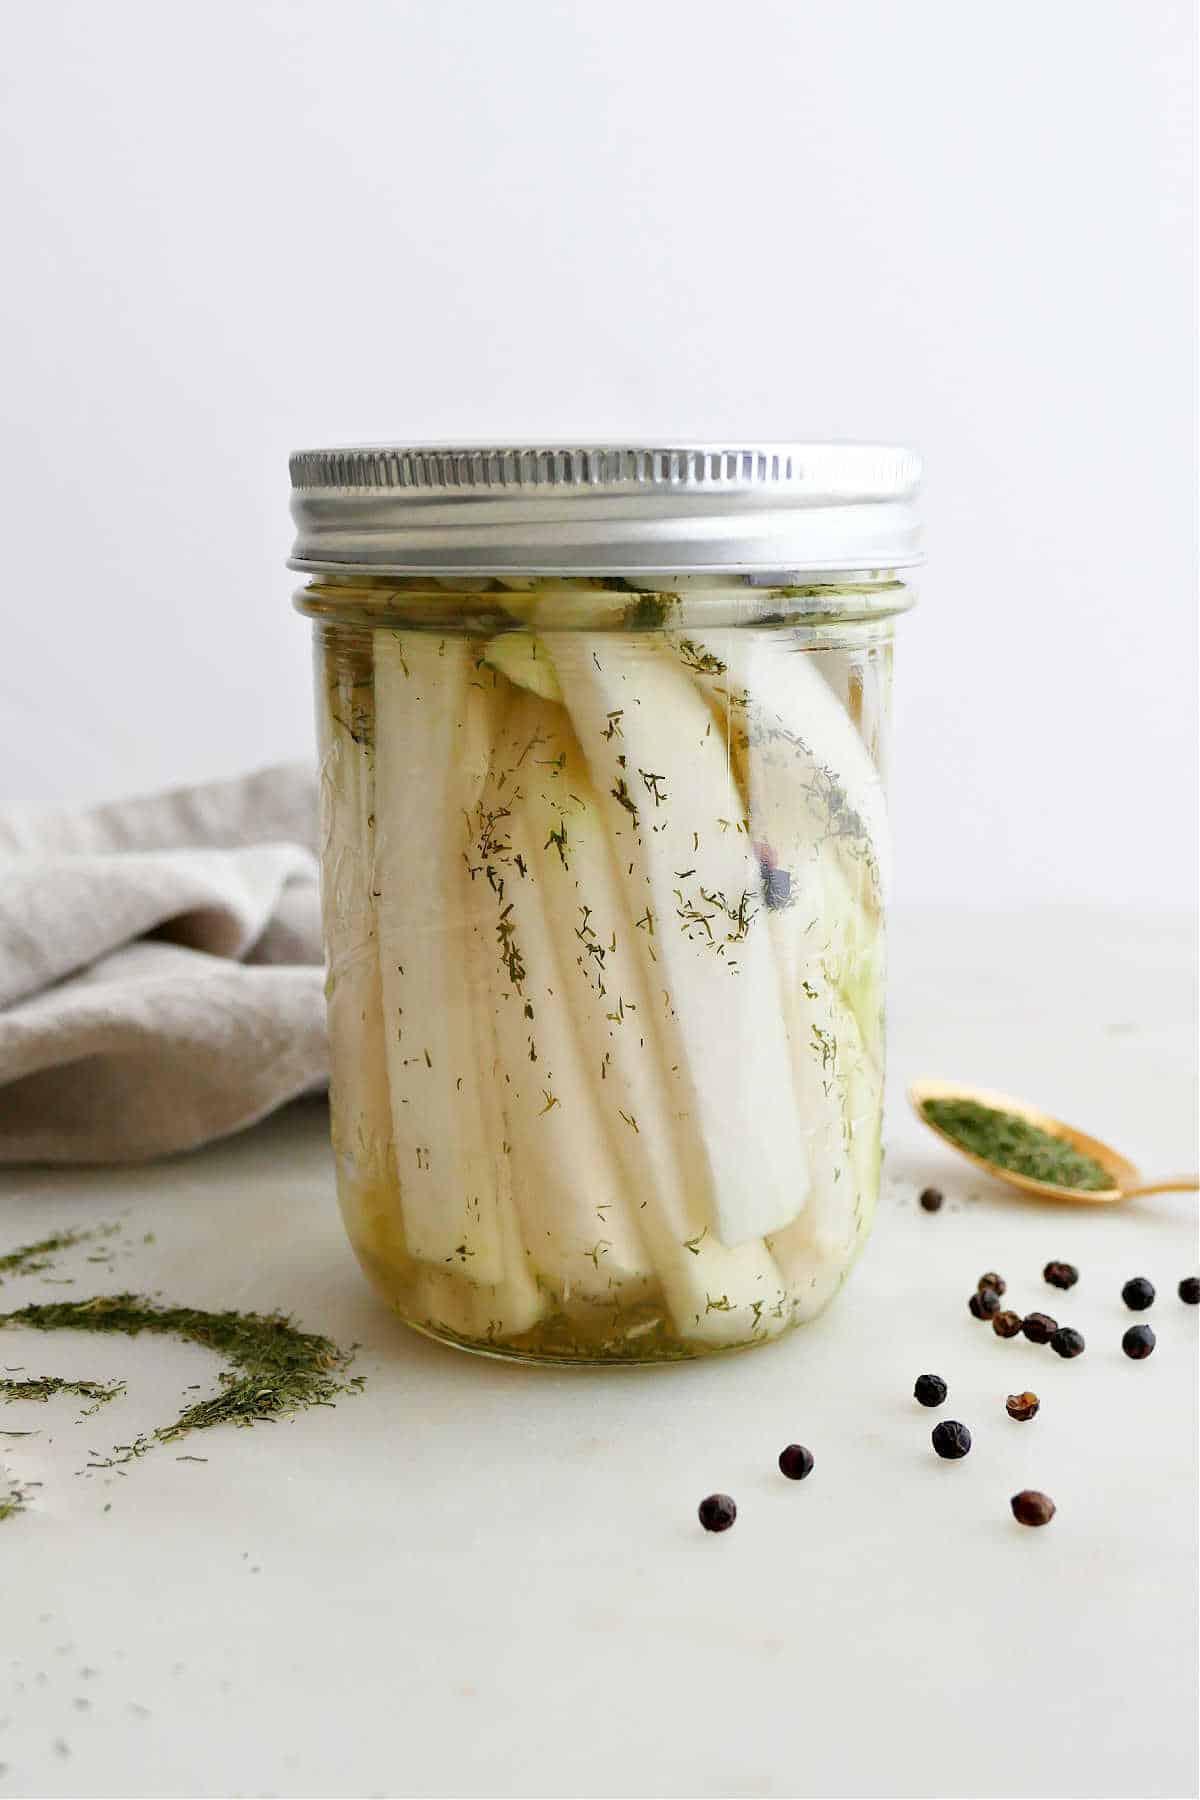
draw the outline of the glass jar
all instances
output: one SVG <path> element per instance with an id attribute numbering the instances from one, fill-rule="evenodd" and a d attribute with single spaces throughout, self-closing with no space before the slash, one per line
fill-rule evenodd
<path id="1" fill-rule="evenodd" d="M 911 603 L 916 465 L 911 454 L 859 445 L 744 450 L 608 448 L 306 452 L 292 458 L 301 611 L 314 619 L 333 1140 L 340 1202 L 352 1244 L 372 1282 L 411 1326 L 471 1350 L 540 1361 L 659 1362 L 765 1343 L 819 1312 L 841 1285 L 869 1229 L 878 1191 L 884 1055 L 884 909 L 889 875 L 883 783 L 893 617 Z"/>

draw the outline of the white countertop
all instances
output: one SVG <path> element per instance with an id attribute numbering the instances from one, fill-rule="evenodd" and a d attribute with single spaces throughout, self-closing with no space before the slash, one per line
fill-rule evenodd
<path id="1" fill-rule="evenodd" d="M 65 1226 L 120 1220 L 110 1270 L 73 1250 L 50 1275 L 5 1281 L 0 1308 L 129 1287 L 195 1306 L 282 1309 L 358 1351 L 366 1391 L 285 1424 L 196 1434 L 116 1471 L 79 1476 L 87 1454 L 171 1417 L 185 1384 L 212 1380 L 212 1356 L 177 1342 L 5 1332 L 0 1362 L 38 1374 L 128 1377 L 128 1394 L 80 1424 L 76 1401 L 8 1405 L 0 1427 L 39 1435 L 0 1438 L 0 1472 L 38 1482 L 25 1513 L 0 1523 L 0 1796 L 1179 1796 L 1195 1792 L 1196 1309 L 1179 1304 L 1176 1282 L 1197 1269 L 1196 1196 L 1165 1196 L 1111 1211 L 1029 1203 L 976 1177 L 908 1117 L 902 1083 L 918 1074 L 954 1075 L 1026 1095 L 1118 1144 L 1150 1173 L 1188 1168 L 1195 1156 L 1192 936 L 1186 919 L 1061 911 L 901 917 L 895 931 L 888 1178 L 873 1239 L 842 1297 L 821 1320 L 764 1351 L 650 1372 L 524 1369 L 444 1350 L 396 1324 L 359 1277 L 335 1212 L 323 1106 L 310 1103 L 207 1152 L 137 1171 L 9 1171 L 0 1175 L 0 1253 Z M 1080 1326 L 1088 1352 L 1073 1363 L 972 1320 L 965 1299 L 988 1268 L 1006 1275 L 1012 1303 Z M 1156 1354 L 1137 1364 L 1121 1355 L 1123 1279 L 1141 1272 L 1156 1281 Z M 1060 1510 L 1048 1530 L 1017 1527 L 1008 1498 L 1025 1485 L 1047 1490 Z M 965 1462 L 939 1462 L 928 1433 L 943 1415 L 967 1421 L 976 1443 Z M 701 1532 L 694 1508 L 714 1488 L 738 1498 L 738 1524 L 720 1538 Z M 941 1372 L 952 1391 L 940 1414 L 916 1406 L 911 1384 L 922 1371 Z M 814 1450 L 812 1478 L 788 1484 L 774 1459 L 794 1439 Z M 1040 1416 L 1023 1426 L 1004 1415 L 1004 1395 L 1030 1386 L 1043 1397 Z M 1047 1259 L 1075 1261 L 1082 1280 L 1065 1296 L 1040 1279 Z M 914 1195 L 929 1180 L 948 1193 L 939 1215 L 921 1213 Z"/>

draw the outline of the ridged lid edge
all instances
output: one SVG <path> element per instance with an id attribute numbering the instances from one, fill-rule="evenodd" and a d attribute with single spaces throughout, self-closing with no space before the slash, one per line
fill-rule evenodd
<path id="1" fill-rule="evenodd" d="M 331 490 L 426 492 L 565 490 L 623 487 L 647 490 L 774 490 L 855 498 L 904 498 L 915 492 L 920 482 L 920 458 L 900 445 L 832 444 L 763 444 L 739 447 L 604 445 L 367 446 L 298 450 L 288 459 L 292 485 L 298 491 Z"/>
<path id="2" fill-rule="evenodd" d="M 566 445 L 370 446 L 301 450 L 290 458 L 296 539 L 289 566 L 310 572 L 363 570 L 384 573 L 632 573 L 637 571 L 754 572 L 892 568 L 920 561 L 915 497 L 920 480 L 920 460 L 912 450 L 884 444 L 764 444 L 750 445 Z"/>

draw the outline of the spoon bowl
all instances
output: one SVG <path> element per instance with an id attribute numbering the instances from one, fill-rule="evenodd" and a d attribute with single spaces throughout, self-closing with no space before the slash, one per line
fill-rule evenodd
<path id="1" fill-rule="evenodd" d="M 1080 1204 L 1114 1204 L 1139 1195 L 1198 1188 L 1197 1176 L 1183 1176 L 1145 1183 L 1138 1168 L 1108 1145 L 1023 1101 L 994 1091 L 942 1080 L 922 1079 L 909 1087 L 909 1099 L 920 1121 L 959 1154 L 992 1177 L 1043 1199 Z M 1075 1148 L 1101 1166 L 1111 1178 L 1111 1186 L 1090 1190 L 1068 1187 L 1022 1174 L 981 1157 L 963 1147 L 926 1115 L 924 1105 L 931 1100 L 969 1101 L 988 1108 L 1013 1114 Z"/>

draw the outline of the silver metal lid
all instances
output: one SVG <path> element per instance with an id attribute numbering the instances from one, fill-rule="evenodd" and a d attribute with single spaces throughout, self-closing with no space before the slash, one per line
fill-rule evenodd
<path id="1" fill-rule="evenodd" d="M 899 568 L 920 561 L 915 501 L 921 469 L 916 453 L 899 447 L 852 444 L 665 445 L 568 445 L 365 447 L 299 451 L 289 459 L 297 536 L 289 566 L 302 571 L 453 574 L 499 571 L 571 575 L 660 571 L 785 573 Z"/>

